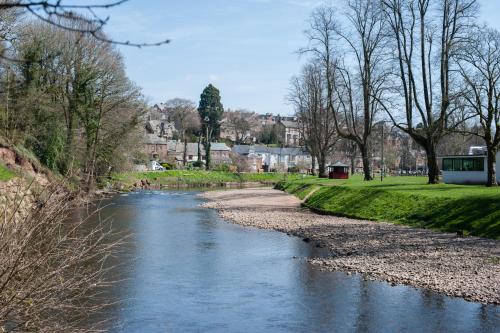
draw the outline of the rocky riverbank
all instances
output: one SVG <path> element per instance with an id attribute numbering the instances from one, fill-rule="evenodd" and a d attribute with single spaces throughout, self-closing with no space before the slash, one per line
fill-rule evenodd
<path id="1" fill-rule="evenodd" d="M 363 274 L 366 278 L 383 280 L 393 284 L 404 284 L 427 289 L 485 304 L 500 304 L 500 242 L 476 237 L 458 237 L 453 234 L 441 233 L 380 222 L 375 222 L 315 214 L 301 207 L 301 201 L 295 197 L 277 190 L 266 188 L 207 192 L 200 195 L 209 200 L 204 207 L 217 209 L 222 217 L 230 221 L 246 226 L 276 230 L 297 236 L 320 247 L 326 247 L 332 255 L 327 258 L 314 258 L 309 261 L 322 269 L 337 270 Z"/>

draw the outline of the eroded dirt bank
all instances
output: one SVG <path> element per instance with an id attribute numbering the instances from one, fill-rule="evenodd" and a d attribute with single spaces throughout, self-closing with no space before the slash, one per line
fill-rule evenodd
<path id="1" fill-rule="evenodd" d="M 385 223 L 357 220 L 331 216 L 317 215 L 301 207 L 299 199 L 280 191 L 267 188 L 257 188 L 207 192 L 200 195 L 209 200 L 202 206 L 217 209 L 223 218 L 238 224 L 260 228 L 277 230 L 298 236 L 319 246 L 328 248 L 331 254 L 330 258 L 310 259 L 311 263 L 326 269 L 361 273 L 365 276 L 387 281 L 394 284 L 404 284 L 428 289 L 482 303 L 500 304 L 500 241 L 472 237 L 463 238 L 453 235 Z"/>

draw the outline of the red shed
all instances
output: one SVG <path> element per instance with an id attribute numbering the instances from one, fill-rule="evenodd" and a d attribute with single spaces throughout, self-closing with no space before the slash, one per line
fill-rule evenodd
<path id="1" fill-rule="evenodd" d="M 348 179 L 349 177 L 349 167 L 341 162 L 337 162 L 337 163 L 328 166 L 329 176 L 330 179 Z"/>

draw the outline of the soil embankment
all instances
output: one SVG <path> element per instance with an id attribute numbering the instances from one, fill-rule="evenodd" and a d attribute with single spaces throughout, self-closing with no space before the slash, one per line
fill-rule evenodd
<path id="1" fill-rule="evenodd" d="M 323 269 L 360 273 L 367 277 L 383 280 L 393 284 L 404 284 L 427 289 L 487 304 L 500 304 L 500 241 L 474 237 L 459 237 L 453 234 L 443 233 L 380 222 L 350 219 L 341 217 L 319 215 L 301 207 L 301 201 L 295 197 L 277 190 L 266 188 L 206 192 L 201 195 L 208 200 L 204 207 L 217 209 L 222 217 L 230 221 L 246 226 L 268 229 L 272 229 L 302 237 L 304 241 L 313 242 L 316 246 L 328 248 L 331 254 L 328 258 L 310 259 L 311 263 Z"/>

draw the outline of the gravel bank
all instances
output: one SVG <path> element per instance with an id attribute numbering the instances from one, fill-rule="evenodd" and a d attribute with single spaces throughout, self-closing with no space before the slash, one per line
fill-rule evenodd
<path id="1" fill-rule="evenodd" d="M 202 206 L 217 209 L 222 217 L 238 224 L 266 229 L 272 229 L 298 236 L 319 246 L 328 248 L 331 254 L 330 258 L 311 259 L 310 262 L 324 269 L 361 273 L 369 278 L 379 279 L 394 284 L 404 284 L 427 289 L 487 304 L 500 304 L 500 241 L 471 237 L 463 238 L 453 235 L 379 222 L 364 221 L 331 216 L 318 215 L 300 207 L 300 199 L 280 191 L 267 188 L 214 191 L 200 194 L 209 201 Z"/>

